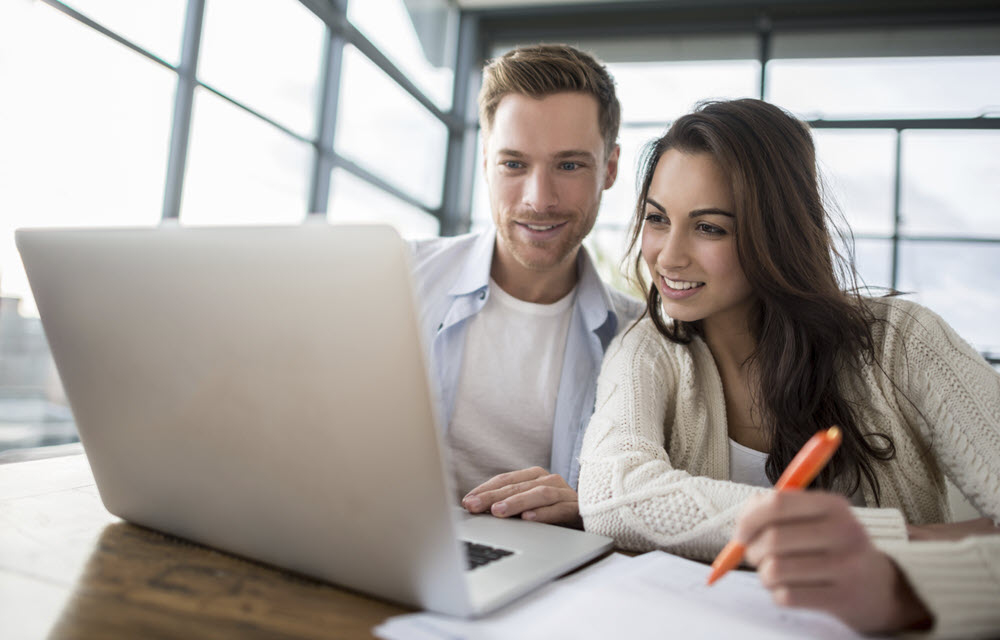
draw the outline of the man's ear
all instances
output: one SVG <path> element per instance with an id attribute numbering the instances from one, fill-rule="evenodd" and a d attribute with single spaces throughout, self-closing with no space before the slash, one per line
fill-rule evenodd
<path id="1" fill-rule="evenodd" d="M 484 137 L 481 150 L 482 166 L 484 178 L 488 181 L 487 161 L 488 157 L 488 144 L 486 139 Z"/>
<path id="2" fill-rule="evenodd" d="M 616 181 L 617 175 L 620 152 L 620 145 L 616 144 L 611 152 L 608 156 L 606 167 L 606 175 L 603 189 L 606 190 L 612 187 Z"/>

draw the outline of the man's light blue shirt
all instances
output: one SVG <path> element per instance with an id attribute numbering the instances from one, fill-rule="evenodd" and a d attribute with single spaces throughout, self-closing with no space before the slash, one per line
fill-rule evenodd
<path id="1" fill-rule="evenodd" d="M 445 429 L 450 425 L 461 371 L 468 320 L 483 308 L 490 293 L 490 275 L 495 243 L 495 228 L 487 231 L 455 237 L 429 239 L 412 243 L 416 302 L 424 343 L 428 348 L 430 374 L 436 397 L 438 415 Z M 569 327 L 552 428 L 552 451 L 549 471 L 560 475 L 575 489 L 579 474 L 579 454 L 584 432 L 594 409 L 596 382 L 605 349 L 619 329 L 625 327 L 642 312 L 642 303 L 607 287 L 601 280 L 586 249 L 581 247 L 577 260 L 578 278 L 577 291 Z"/>

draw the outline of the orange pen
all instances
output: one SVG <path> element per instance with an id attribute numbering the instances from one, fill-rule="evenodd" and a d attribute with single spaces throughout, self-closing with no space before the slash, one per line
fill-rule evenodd
<path id="1" fill-rule="evenodd" d="M 795 456 L 773 487 L 779 491 L 790 491 L 803 489 L 810 484 L 832 457 L 841 443 L 842 435 L 838 427 L 834 426 L 816 433 Z M 739 565 L 745 552 L 745 545 L 731 540 L 718 555 L 711 565 L 712 569 L 706 584 L 711 585 L 728 572 Z"/>

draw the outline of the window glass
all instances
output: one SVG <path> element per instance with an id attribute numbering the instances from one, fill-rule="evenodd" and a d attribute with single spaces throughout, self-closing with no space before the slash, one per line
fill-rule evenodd
<path id="1" fill-rule="evenodd" d="M 0 313 L 0 449 L 60 443 L 75 440 L 75 431 L 14 242 L 14 229 L 24 226 L 154 225 L 161 217 L 175 74 L 43 3 L 0 2 L 0 86 L 4 87 L 0 110 Z"/>
<path id="2" fill-rule="evenodd" d="M 144 0 L 140 3 L 133 0 L 64 0 L 64 4 L 68 5 L 103 26 L 173 65 L 179 64 L 187 0 Z"/>
<path id="3" fill-rule="evenodd" d="M 958 56 L 948 57 L 801 59 L 776 59 L 769 62 L 767 68 L 767 99 L 786 108 L 806 119 L 829 119 L 947 117 L 975 117 L 994 111 L 1000 103 L 1000 83 L 986 80 L 1000 77 L 1000 56 Z"/>
<path id="4" fill-rule="evenodd" d="M 885 292 L 879 290 L 891 288 L 892 272 L 892 244 L 891 240 L 869 239 L 860 238 L 855 240 L 854 249 L 855 266 L 860 277 L 859 286 L 873 288 L 872 295 L 880 295 Z"/>
<path id="5" fill-rule="evenodd" d="M 447 141 L 447 127 L 352 46 L 344 48 L 344 60 L 335 143 L 336 150 L 419 200 L 432 209 L 440 205 Z"/>
<path id="6" fill-rule="evenodd" d="M 314 137 L 325 26 L 320 19 L 295 0 L 281 0 L 277 2 L 243 2 L 239 0 L 206 0 L 206 4 L 198 71 L 200 81 L 269 117 L 305 137 Z"/>
<path id="7" fill-rule="evenodd" d="M 24 312 L 34 314 L 34 307 L 13 238 L 14 229 L 21 226 L 155 225 L 161 215 L 175 77 L 172 72 L 44 4 L 14 2 L 0 5 L 0 82 L 5 96 L 0 102 L 0 224 L 0 285 L 4 294 L 22 298 Z"/>
<path id="8" fill-rule="evenodd" d="M 616 228 L 596 228 L 589 234 L 584 243 L 593 259 L 598 272 L 603 280 L 628 295 L 641 299 L 643 295 L 629 282 L 632 275 L 632 261 L 622 264 L 625 253 L 627 237 L 623 230 Z M 641 276 L 648 284 L 648 275 L 644 262 L 641 266 Z"/>
<path id="9" fill-rule="evenodd" d="M 420 89 L 436 104 L 445 111 L 451 107 L 453 76 L 452 68 L 457 34 L 457 22 L 454 11 L 445 0 L 436 1 L 406 2 L 402 0 L 351 0 L 348 5 L 348 19 Z"/>
<path id="10" fill-rule="evenodd" d="M 902 177 L 901 206 L 902 228 L 906 233 L 951 236 L 972 236 L 1000 238 L 1000 217 L 997 204 L 1000 200 L 1000 131 L 959 131 L 909 130 L 902 133 Z M 1000 281 L 1000 272 L 988 272 L 994 274 Z"/>
<path id="11" fill-rule="evenodd" d="M 440 226 L 438 219 L 424 211 L 399 199 L 345 170 L 338 168 L 331 173 L 330 208 L 326 218 L 332 223 L 385 223 L 393 225 L 404 238 L 425 238 L 439 236 Z"/>
<path id="12" fill-rule="evenodd" d="M 190 145 L 181 208 L 181 222 L 187 224 L 293 224 L 302 221 L 307 209 L 307 192 L 313 151 L 311 147 L 204 89 L 198 89 L 195 94 Z"/>
<path id="13" fill-rule="evenodd" d="M 615 184 L 603 194 L 597 225 L 603 227 L 613 227 L 624 231 L 632 221 L 636 202 L 639 177 L 637 173 L 639 169 L 640 155 L 645 145 L 662 134 L 666 128 L 656 127 L 626 127 L 621 128 L 619 136 L 620 154 L 617 178 Z"/>
<path id="14" fill-rule="evenodd" d="M 1000 272 L 1000 243 L 922 242 L 901 242 L 900 253 L 900 290 L 915 293 L 911 298 L 937 312 L 965 339 L 981 351 L 1000 352 L 1000 334 L 996 327 L 996 318 L 1000 317 L 1000 298 L 997 294 L 998 287 L 997 276 Z"/>
<path id="15" fill-rule="evenodd" d="M 828 204 L 834 207 L 834 220 L 847 222 L 854 234 L 872 234 L 891 235 L 893 227 L 893 211 L 896 133 L 890 130 L 864 130 L 814 129 L 813 134 L 816 146 L 817 160 Z M 842 219 L 837 215 L 838 211 L 843 215 Z"/>
<path id="16" fill-rule="evenodd" d="M 759 97 L 759 63 L 755 59 L 726 61 L 642 62 L 611 63 L 606 66 L 616 81 L 618 97 L 622 105 L 622 122 L 661 122 L 667 124 L 678 117 L 687 113 L 701 100 L 717 98 Z"/>

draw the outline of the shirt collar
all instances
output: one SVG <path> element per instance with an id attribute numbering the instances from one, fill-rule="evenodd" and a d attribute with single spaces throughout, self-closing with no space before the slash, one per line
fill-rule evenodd
<path id="1" fill-rule="evenodd" d="M 610 293 L 598 273 L 591 257 L 586 247 L 582 245 L 577 257 L 577 266 L 579 279 L 577 286 L 578 290 L 577 299 L 584 318 L 585 324 L 590 331 L 595 331 L 609 323 L 608 328 L 612 335 L 617 331 L 618 321 L 616 310 Z"/>
<path id="2" fill-rule="evenodd" d="M 488 287 L 494 250 L 496 233 L 496 229 L 492 227 L 478 235 L 461 271 L 461 274 L 449 291 L 449 295 L 456 296 L 466 295 L 480 291 Z"/>
<path id="3" fill-rule="evenodd" d="M 613 300 L 606 286 L 599 276 L 590 254 L 585 246 L 581 246 L 577 259 L 578 280 L 577 285 L 577 303 L 582 311 L 586 327 L 594 332 L 610 322 L 609 330 L 613 335 L 617 330 L 618 320 Z M 476 293 L 488 289 L 496 239 L 496 228 L 492 227 L 479 234 L 465 262 L 460 276 L 449 291 L 449 295 L 460 296 Z"/>

